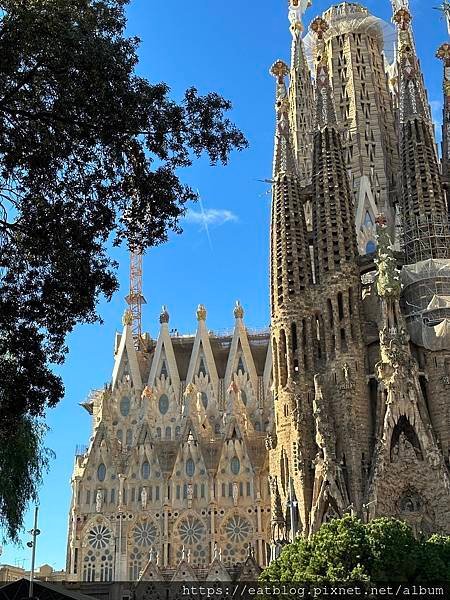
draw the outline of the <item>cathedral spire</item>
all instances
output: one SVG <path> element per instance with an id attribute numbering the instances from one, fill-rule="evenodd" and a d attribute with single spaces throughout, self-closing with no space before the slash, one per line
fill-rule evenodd
<path id="1" fill-rule="evenodd" d="M 440 239 L 447 217 L 445 200 L 435 143 L 433 127 L 422 74 L 415 50 L 411 26 L 412 17 L 406 1 L 394 0 L 393 5 L 394 11 L 393 20 L 397 27 L 398 37 L 398 53 L 400 137 L 400 152 L 402 164 L 401 216 L 403 227 L 403 243 L 407 265 L 431 258 L 445 258 L 448 253 L 446 236 Z"/>
<path id="2" fill-rule="evenodd" d="M 270 72 L 276 79 L 276 116 L 277 122 L 276 127 L 273 172 L 274 178 L 284 173 L 297 174 L 298 169 L 296 165 L 292 147 L 291 136 L 288 117 L 289 111 L 289 103 L 287 91 L 285 83 L 285 78 L 289 72 L 287 64 L 278 59 L 271 67 Z"/>
<path id="3" fill-rule="evenodd" d="M 311 4 L 311 0 L 289 0 L 289 20 L 291 24 L 290 29 L 292 36 L 289 99 L 290 110 L 289 116 L 294 152 L 297 162 L 301 184 L 308 184 L 311 178 L 312 158 L 312 137 L 314 110 L 314 100 L 313 87 L 302 38 L 304 27 L 302 21 L 303 14 Z"/>
<path id="4" fill-rule="evenodd" d="M 276 107 L 277 119 L 274 156 L 272 218 L 272 307 L 280 306 L 289 299 L 293 298 L 295 294 L 301 293 L 311 281 L 308 241 L 298 169 L 292 149 L 290 130 L 288 121 L 289 103 L 284 79 L 289 71 L 287 65 L 278 59 L 271 68 L 271 74 L 277 79 L 277 94 Z"/>
<path id="5" fill-rule="evenodd" d="M 319 283 L 326 279 L 327 275 L 337 271 L 341 271 L 345 264 L 356 263 L 357 252 L 353 200 L 347 173 L 347 166 L 338 129 L 331 87 L 329 79 L 328 64 L 324 34 L 328 27 L 326 21 L 319 17 L 312 22 L 311 29 L 317 35 L 316 58 L 317 67 L 316 80 L 316 129 L 314 135 L 313 174 L 313 228 L 315 240 L 315 270 L 316 278 Z"/>
<path id="6" fill-rule="evenodd" d="M 436 54 L 437 58 L 441 59 L 443 63 L 443 83 L 444 103 L 443 112 L 442 135 L 442 175 L 443 181 L 447 194 L 447 203 L 448 201 L 450 179 L 450 43 L 444 43 L 439 48 Z"/>
<path id="7" fill-rule="evenodd" d="M 400 123 L 406 122 L 410 118 L 416 116 L 420 116 L 427 120 L 431 124 L 431 114 L 428 103 L 422 74 L 420 69 L 420 65 L 416 53 L 411 25 L 412 17 L 408 7 L 408 3 L 400 0 L 395 0 L 393 4 L 394 11 L 393 16 L 393 21 L 397 28 L 397 54 L 399 77 Z"/>

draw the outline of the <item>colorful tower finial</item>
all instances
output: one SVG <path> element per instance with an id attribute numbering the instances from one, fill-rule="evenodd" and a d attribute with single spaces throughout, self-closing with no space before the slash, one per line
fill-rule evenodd
<path id="1" fill-rule="evenodd" d="M 159 319 L 161 324 L 165 324 L 169 323 L 170 316 L 168 312 L 167 307 L 164 305 L 163 304 L 162 310 L 160 314 L 160 318 Z"/>
<path id="2" fill-rule="evenodd" d="M 201 304 L 199 304 L 196 313 L 198 322 L 199 321 L 206 321 L 207 313 L 205 306 Z"/>
<path id="3" fill-rule="evenodd" d="M 317 35 L 318 39 L 323 39 L 325 33 L 329 28 L 329 26 L 326 20 L 321 17 L 317 17 L 311 22 L 310 27 L 313 32 Z"/>
<path id="4" fill-rule="evenodd" d="M 289 74 L 289 67 L 285 62 L 281 60 L 277 60 L 270 69 L 270 74 L 276 78 L 278 83 L 284 85 L 284 81 L 285 77 Z"/>
<path id="5" fill-rule="evenodd" d="M 235 305 L 234 312 L 234 317 L 237 319 L 243 319 L 244 315 L 244 310 L 239 300 L 237 300 Z"/>

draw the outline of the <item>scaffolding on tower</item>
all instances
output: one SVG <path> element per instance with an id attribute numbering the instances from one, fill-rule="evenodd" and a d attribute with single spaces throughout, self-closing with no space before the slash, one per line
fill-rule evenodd
<path id="1" fill-rule="evenodd" d="M 146 303 L 142 290 L 143 260 L 143 255 L 141 249 L 132 249 L 130 253 L 130 290 L 126 299 L 132 318 L 132 332 L 136 349 L 140 349 L 143 337 L 142 334 L 142 305 Z"/>

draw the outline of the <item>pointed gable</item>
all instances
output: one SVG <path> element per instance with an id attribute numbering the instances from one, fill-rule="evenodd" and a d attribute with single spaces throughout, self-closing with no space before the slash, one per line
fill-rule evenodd
<path id="1" fill-rule="evenodd" d="M 174 351 L 168 328 L 169 316 L 165 308 L 160 317 L 160 331 L 150 372 L 148 382 L 148 387 L 153 387 L 157 379 L 165 378 L 169 379 L 176 395 L 178 396 L 180 385 L 180 380 Z"/>
<path id="2" fill-rule="evenodd" d="M 117 349 L 112 377 L 112 389 L 115 390 L 124 377 L 129 377 L 133 387 L 139 390 L 143 387 L 139 366 L 137 354 L 134 343 L 131 325 L 125 314 L 124 321 L 124 328 L 120 340 L 116 341 Z"/>
<path id="3" fill-rule="evenodd" d="M 232 382 L 234 374 L 239 374 L 240 370 L 244 369 L 244 372 L 248 374 L 249 379 L 255 392 L 258 390 L 258 378 L 251 351 L 246 329 L 243 320 L 244 312 L 242 307 L 238 301 L 234 310 L 235 320 L 235 325 L 225 376 L 225 386 L 227 387 Z"/>
<path id="4" fill-rule="evenodd" d="M 182 559 L 179 564 L 175 572 L 171 581 L 174 582 L 187 582 L 185 581 L 193 582 L 199 580 L 194 570 L 190 564 L 187 559 Z"/>
<path id="5" fill-rule="evenodd" d="M 197 310 L 198 327 L 190 361 L 186 380 L 187 384 L 193 382 L 195 377 L 201 374 L 208 375 L 213 386 L 214 393 L 217 395 L 219 379 L 206 324 L 206 309 L 200 304 Z"/>
<path id="6" fill-rule="evenodd" d="M 240 571 L 238 581 L 258 581 L 259 576 L 262 570 L 257 563 L 254 556 L 253 552 L 252 550 L 250 554 L 247 558 L 242 567 Z"/>
<path id="7" fill-rule="evenodd" d="M 139 583 L 153 581 L 158 582 L 163 582 L 164 578 L 160 568 L 154 555 L 153 551 L 150 552 L 150 557 L 146 565 L 141 574 Z M 143 585 L 142 588 L 143 591 L 147 589 L 147 586 Z M 152 598 L 158 598 L 154 594 L 152 594 Z M 139 584 L 135 587 L 137 591 Z"/>
<path id="8" fill-rule="evenodd" d="M 230 575 L 223 563 L 222 563 L 218 557 L 215 557 L 211 563 L 206 576 L 206 581 L 225 582 L 231 581 Z"/>

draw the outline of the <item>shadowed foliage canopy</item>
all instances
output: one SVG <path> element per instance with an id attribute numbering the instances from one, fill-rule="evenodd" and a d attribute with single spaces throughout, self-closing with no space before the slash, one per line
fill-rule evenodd
<path id="1" fill-rule="evenodd" d="M 42 429 L 38 422 L 47 407 L 53 407 L 63 395 L 63 384 L 48 366 L 64 360 L 66 336 L 78 322 L 93 322 L 98 319 L 95 307 L 100 295 L 110 298 L 117 287 L 114 264 L 104 248 L 111 235 L 115 245 L 125 241 L 133 248 L 145 249 L 165 241 L 169 230 L 180 232 L 179 221 L 189 200 L 195 200 L 196 194 L 178 178 L 178 168 L 190 166 L 195 158 L 206 152 L 212 164 L 227 162 L 231 150 L 244 148 L 247 140 L 225 116 L 231 104 L 213 92 L 201 97 L 194 88 L 189 89 L 180 103 L 171 100 L 166 83 L 153 84 L 135 74 L 138 39 L 124 37 L 126 0 L 0 0 L 0 439 L 0 522 L 13 539 L 21 525 L 25 500 L 33 498 L 46 461 L 41 452 Z M 12 452 L 16 444 L 26 444 L 31 460 L 18 461 Z"/>
<path id="2" fill-rule="evenodd" d="M 402 582 L 409 583 L 420 582 L 425 583 L 450 582 L 450 537 L 435 535 L 428 539 L 416 539 L 410 527 L 403 522 L 392 518 L 378 518 L 366 524 L 356 518 L 347 515 L 340 519 L 335 519 L 321 526 L 320 530 L 309 539 L 301 538 L 284 548 L 279 558 L 271 563 L 261 574 L 260 579 L 266 582 L 337 583 L 385 583 Z"/>

